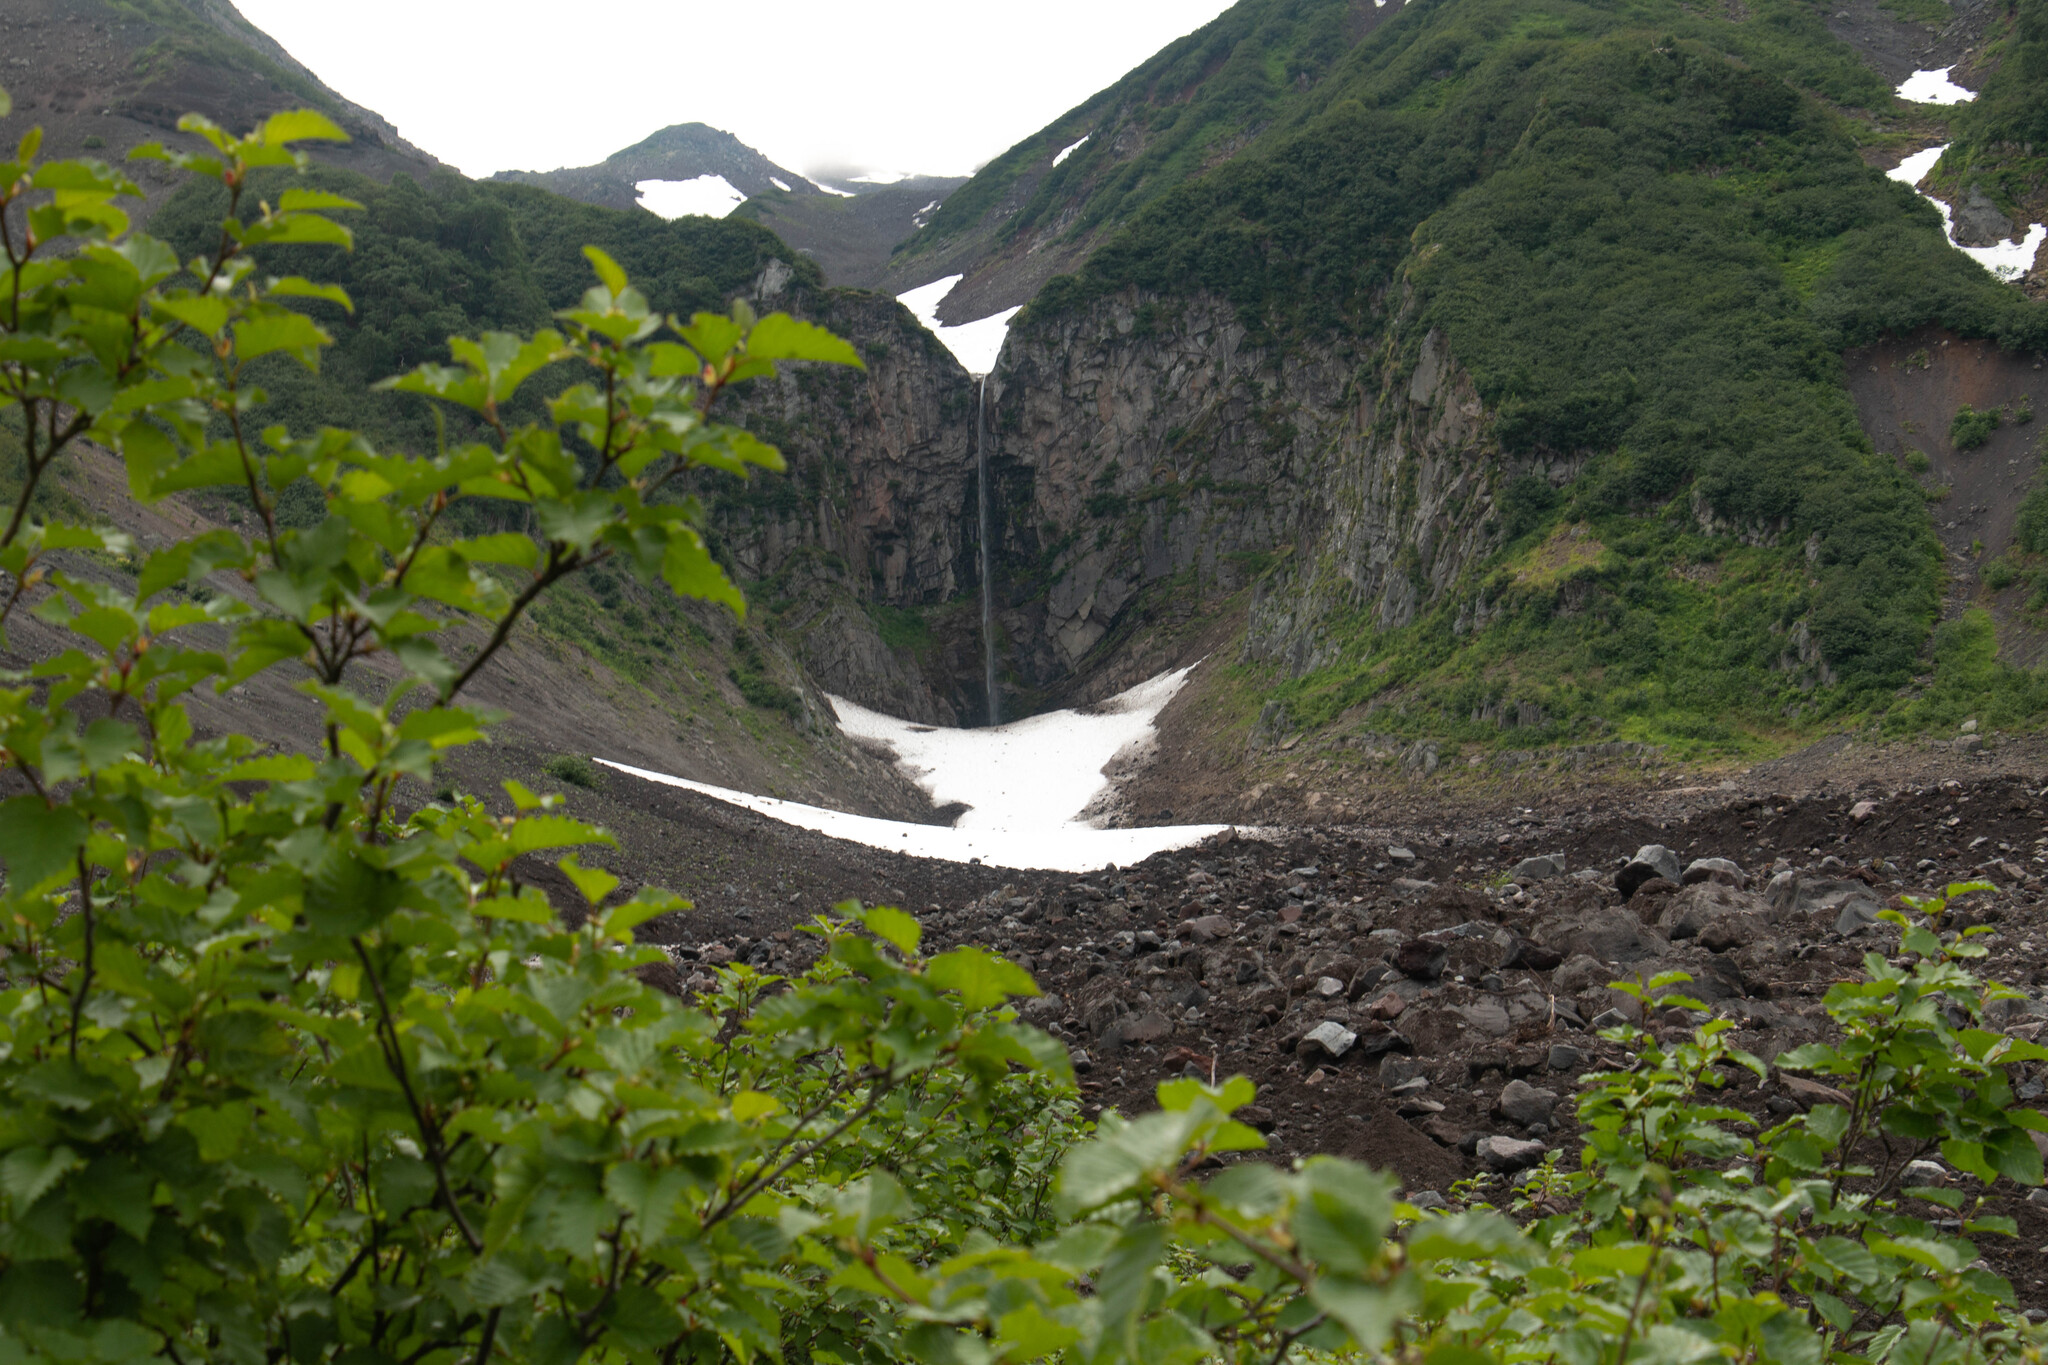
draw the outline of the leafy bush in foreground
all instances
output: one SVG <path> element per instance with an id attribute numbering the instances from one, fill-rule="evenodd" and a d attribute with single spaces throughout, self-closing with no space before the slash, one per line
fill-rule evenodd
<path id="1" fill-rule="evenodd" d="M 682 903 L 658 891 L 613 904 L 616 878 L 564 855 L 558 865 L 589 906 L 576 930 L 513 871 L 519 856 L 607 842 L 514 782 L 505 814 L 456 795 L 422 805 L 443 755 L 483 733 L 459 697 L 527 608 L 563 577 L 611 560 L 678 592 L 742 605 L 666 485 L 684 467 L 775 467 L 772 449 L 708 417 L 721 390 L 789 360 L 852 361 L 835 338 L 782 316 L 653 315 L 607 255 L 591 253 L 600 282 L 554 331 L 452 342 L 453 359 L 395 382 L 475 413 L 493 438 L 424 457 L 380 453 L 352 433 L 245 432 L 248 363 L 278 353 L 312 366 L 327 338 L 283 299 L 347 300 L 313 281 L 257 274 L 252 243 L 347 243 L 322 193 L 290 191 L 245 222 L 232 202 L 252 168 L 295 164 L 292 142 L 337 135 L 323 117 L 287 113 L 244 140 L 189 119 L 216 154 L 169 157 L 230 191 L 218 248 L 183 267 L 158 242 L 125 233 L 121 177 L 93 164 L 32 165 L 34 136 L 0 177 L 0 388 L 24 413 L 24 487 L 0 537 L 0 621 L 27 605 L 74 645 L 0 681 L 6 984 L 0 992 L 0 1361 L 384 1365 L 582 1361 L 1254 1362 L 1316 1349 L 1447 1364 L 2040 1360 L 2044 1343 L 1966 1238 L 2014 1231 L 1953 1186 L 1901 1187 L 1913 1159 L 1935 1153 L 1972 1177 L 2040 1183 L 2039 1114 L 2015 1107 L 2006 1069 L 2048 1051 L 1987 1029 L 1971 939 L 1895 914 L 1901 949 L 1826 997 L 1843 1038 L 1778 1060 L 1840 1084 L 1835 1100 L 1766 1130 L 1710 1097 L 1733 1069 L 1765 1070 L 1710 1021 L 1681 1041 L 1664 977 L 1642 992 L 1667 1031 L 1610 1030 L 1630 1064 L 1586 1079 L 1582 1169 L 1538 1175 L 1514 1222 L 1484 1207 L 1433 1217 L 1397 1200 L 1390 1179 L 1330 1157 L 1285 1170 L 1220 1160 L 1263 1145 L 1233 1114 L 1250 1084 L 1161 1086 L 1162 1111 L 1082 1135 L 1062 1052 L 1006 1007 L 1036 988 L 1019 968 L 972 947 L 927 957 L 907 914 L 855 906 L 814 927 L 825 955 L 794 980 L 731 968 L 688 1006 L 641 983 L 634 927 Z M 118 449 L 138 500 L 201 487 L 243 487 L 257 516 L 250 536 L 215 530 L 143 556 L 118 532 L 29 516 L 39 481 L 86 436 Z M 180 698 L 289 665 L 326 716 L 317 754 L 265 754 L 240 737 L 199 740 Z M 458 535 L 446 511 L 465 497 L 526 504 L 538 534 Z M 523 379 L 554 363 L 583 369 L 537 425 L 502 420 Z M 325 515 L 281 527 L 276 493 L 306 480 Z M 395 657 L 401 679 L 375 697 L 360 693 L 371 654 Z"/>

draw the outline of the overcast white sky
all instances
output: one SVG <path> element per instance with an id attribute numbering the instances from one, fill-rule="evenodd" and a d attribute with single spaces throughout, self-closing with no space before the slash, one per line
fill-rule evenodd
<path id="1" fill-rule="evenodd" d="M 790 169 L 844 175 L 850 170 L 965 174 L 1110 83 L 1172 40 L 1223 12 L 1230 0 L 1040 0 L 1028 5 L 977 0 L 763 0 L 727 6 L 659 0 L 357 0 L 345 5 L 308 4 L 303 0 L 235 0 L 241 11 L 341 94 L 390 118 L 407 139 L 469 174 L 590 164 L 666 125 L 695 121 L 726 129 Z"/>

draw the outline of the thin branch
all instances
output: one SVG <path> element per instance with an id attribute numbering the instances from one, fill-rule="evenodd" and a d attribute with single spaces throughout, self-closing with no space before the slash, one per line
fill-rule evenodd
<path id="1" fill-rule="evenodd" d="M 83 958 L 80 983 L 71 1003 L 69 1050 L 70 1060 L 76 1062 L 82 1012 L 94 975 L 94 948 L 95 924 L 91 896 L 90 871 L 82 845 L 77 853 L 77 861 L 83 921 Z"/>
<path id="2" fill-rule="evenodd" d="M 351 942 L 376 995 L 380 1013 L 380 1044 L 385 1052 L 388 1066 L 399 1083 L 420 1134 L 435 1175 L 440 1194 L 456 1226 L 473 1252 L 482 1252 L 482 1240 L 470 1226 L 450 1186 L 438 1128 L 430 1124 L 416 1094 L 405 1063 L 386 991 L 359 937 L 352 937 Z"/>

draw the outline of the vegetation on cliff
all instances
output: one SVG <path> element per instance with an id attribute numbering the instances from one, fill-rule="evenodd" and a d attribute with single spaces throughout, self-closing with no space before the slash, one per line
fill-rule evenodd
<path id="1" fill-rule="evenodd" d="M 1051 283 L 1017 322 L 1024 333 L 1110 295 L 1223 296 L 1275 353 L 1364 339 L 1372 359 L 1359 385 L 1392 393 L 1433 328 L 1473 379 L 1493 418 L 1485 461 L 1502 505 L 1500 548 L 1406 630 L 1384 633 L 1368 613 L 1327 624 L 1340 658 L 1309 677 L 1273 681 L 1306 719 L 1383 698 L 1395 727 L 1457 734 L 1486 699 L 1515 691 L 1543 704 L 1548 726 L 1505 743 L 1626 731 L 1644 739 L 1736 741 L 1876 707 L 1926 667 L 1942 569 L 1921 491 L 1864 437 L 1842 380 L 1842 349 L 1932 323 L 2022 349 L 2048 348 L 2048 313 L 1946 246 L 1936 213 L 1861 157 L 1894 96 L 1802 3 L 1766 0 L 1737 14 L 1682 5 L 1420 0 L 1352 46 L 1246 152 L 1161 196 L 1069 277 Z M 1582 526 L 1608 552 L 1566 576 L 1531 576 L 1524 561 L 1557 527 Z M 2020 116 L 2030 10 L 1993 90 L 1967 117 L 2004 127 Z M 1786 642 L 1794 628 L 1808 632 L 1826 669 L 1818 679 Z M 1527 470 L 1571 469 L 1558 488 L 1538 487 Z M 1318 567 L 1298 560 L 1287 571 L 1303 583 Z"/>

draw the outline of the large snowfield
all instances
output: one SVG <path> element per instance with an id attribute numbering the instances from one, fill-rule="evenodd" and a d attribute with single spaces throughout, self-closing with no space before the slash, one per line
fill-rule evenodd
<path id="1" fill-rule="evenodd" d="M 1191 668 L 1158 676 L 1088 711 L 1056 711 L 998 727 L 970 729 L 930 727 L 884 715 L 836 697 L 831 699 L 845 734 L 888 745 L 902 769 L 942 806 L 960 801 L 970 808 L 950 827 L 888 821 L 724 789 L 599 758 L 599 762 L 625 774 L 702 793 L 800 828 L 914 856 L 1015 868 L 1081 872 L 1137 862 L 1159 851 L 1187 846 L 1227 828 L 1216 824 L 1103 830 L 1081 820 L 1082 811 L 1111 785 L 1103 770 L 1120 755 L 1133 756 L 1152 740 L 1157 716 L 1183 685 Z"/>
<path id="2" fill-rule="evenodd" d="M 1949 243 L 2001 279 L 2016 280 L 2032 269 L 2038 250 L 2048 238 L 2048 225 L 2032 224 L 2019 242 L 2007 241 L 1987 247 L 1967 246 L 1955 241 L 1953 212 L 1947 203 L 1922 193 L 1941 213 Z M 1948 76 L 1952 68 L 1916 72 L 1896 89 L 1899 97 L 1921 103 L 1948 105 L 1975 100 L 1976 93 L 1953 83 Z M 1909 157 L 1889 173 L 1889 177 L 1918 191 L 1919 184 L 1928 175 L 1946 150 L 1946 144 L 1926 149 Z"/>
<path id="3" fill-rule="evenodd" d="M 999 355 L 1011 322 L 1021 309 L 1014 307 L 986 318 L 958 326 L 948 327 L 939 322 L 936 311 L 940 302 L 965 277 L 956 274 L 898 296 L 898 301 L 904 304 L 955 356 L 971 375 L 982 376 L 991 372 Z"/>
<path id="4" fill-rule="evenodd" d="M 660 217 L 671 220 L 684 216 L 695 215 L 723 218 L 745 202 L 747 196 L 719 175 L 707 175 L 684 181 L 646 180 L 635 183 L 639 205 Z"/>

